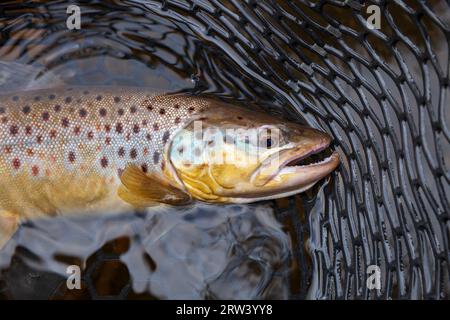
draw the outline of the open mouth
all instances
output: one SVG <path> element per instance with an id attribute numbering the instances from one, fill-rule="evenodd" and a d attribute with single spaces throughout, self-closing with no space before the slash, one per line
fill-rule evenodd
<path id="1" fill-rule="evenodd" d="M 328 149 L 326 145 L 318 149 L 312 151 L 305 154 L 301 153 L 296 155 L 285 164 L 280 167 L 279 173 L 283 173 L 287 171 L 291 171 L 297 169 L 302 169 L 306 168 L 311 167 L 325 166 L 331 163 L 338 158 L 338 154 L 336 152 L 332 152 Z"/>

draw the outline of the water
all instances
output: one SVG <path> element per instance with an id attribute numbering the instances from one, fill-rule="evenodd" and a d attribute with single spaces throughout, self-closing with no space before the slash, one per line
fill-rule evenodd
<path id="1" fill-rule="evenodd" d="M 390 45 L 378 34 L 368 34 L 366 39 L 356 37 L 364 28 L 364 12 L 344 5 L 328 4 L 323 6 L 325 18 L 313 2 L 267 1 L 85 1 L 81 6 L 81 29 L 69 31 L 66 26 L 66 1 L 18 4 L 15 0 L 0 5 L 0 58 L 42 67 L 60 76 L 67 84 L 144 86 L 170 91 L 188 91 L 206 94 L 241 103 L 250 108 L 260 105 L 268 112 L 324 129 L 335 138 L 334 147 L 343 158 L 340 170 L 305 194 L 279 201 L 243 206 L 216 206 L 199 204 L 186 208 L 158 208 L 138 213 L 125 213 L 119 216 L 58 218 L 31 222 L 23 225 L 0 255 L 0 296 L 4 298 L 213 298 L 382 298 L 448 298 L 449 286 L 448 212 L 450 139 L 446 109 L 448 105 L 449 39 L 450 9 L 442 2 L 389 4 L 383 14 L 381 34 L 390 37 L 397 33 L 396 43 Z M 71 291 L 65 288 L 65 269 L 73 263 L 83 267 L 83 290 Z M 369 265 L 380 266 L 382 289 L 370 291 L 366 285 L 366 270 Z M 404 18 L 407 6 L 422 12 L 421 20 Z"/>

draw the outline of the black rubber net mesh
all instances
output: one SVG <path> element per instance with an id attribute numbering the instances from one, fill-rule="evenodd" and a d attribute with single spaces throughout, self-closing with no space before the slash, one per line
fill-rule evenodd
<path id="1" fill-rule="evenodd" d="M 169 19 L 202 42 L 204 56 L 192 57 L 204 63 L 202 70 L 220 67 L 217 78 L 208 79 L 218 92 L 224 83 L 229 83 L 250 97 L 271 95 L 287 114 L 296 117 L 300 114 L 308 124 L 325 130 L 334 137 L 333 148 L 341 154 L 342 164 L 326 187 L 321 210 L 318 214 L 309 214 L 314 203 L 314 193 L 288 199 L 287 205 L 275 204 L 278 219 L 293 228 L 296 239 L 291 254 L 295 265 L 290 298 L 368 299 L 405 298 L 447 299 L 449 295 L 449 185 L 450 173 L 447 168 L 450 157 L 449 100 L 449 61 L 450 3 L 444 0 L 432 1 L 297 1 L 178 0 L 174 1 L 121 1 L 120 5 L 132 5 Z M 381 290 L 369 290 L 366 285 L 367 267 L 374 264 L 381 268 Z M 381 29 L 370 29 L 367 24 L 367 7 L 374 4 L 379 6 L 381 14 Z M 171 67 L 188 73 L 189 66 L 177 52 L 162 48 L 177 57 Z M 100 251 L 94 259 L 113 259 L 119 257 Z M 111 10 L 115 10 L 119 4 L 111 1 Z M 306 293 L 312 285 L 315 289 L 313 295 Z M 197 85 L 202 88 L 201 73 Z"/>

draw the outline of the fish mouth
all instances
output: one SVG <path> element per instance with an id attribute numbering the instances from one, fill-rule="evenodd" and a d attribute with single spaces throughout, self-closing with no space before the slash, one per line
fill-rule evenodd
<path id="1" fill-rule="evenodd" d="M 310 186 L 329 174 L 339 165 L 340 161 L 338 153 L 334 151 L 330 154 L 328 149 L 331 139 L 326 136 L 313 146 L 298 145 L 286 150 L 283 150 L 270 159 L 267 159 L 254 174 L 252 178 L 253 184 L 259 187 L 263 187 L 269 185 L 273 185 L 273 191 L 283 191 L 302 188 L 306 186 Z"/>

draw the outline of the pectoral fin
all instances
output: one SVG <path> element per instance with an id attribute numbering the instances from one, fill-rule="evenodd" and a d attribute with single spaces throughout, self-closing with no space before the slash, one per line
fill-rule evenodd
<path id="1" fill-rule="evenodd" d="M 173 205 L 182 205 L 191 201 L 191 198 L 189 194 L 154 173 L 148 174 L 139 169 L 137 166 L 128 166 L 121 176 L 121 181 L 123 185 L 118 189 L 118 195 L 125 201 L 136 207 L 146 207 L 154 205 L 157 203 L 163 203 Z"/>
<path id="2" fill-rule="evenodd" d="M 0 210 L 0 249 L 2 249 L 6 243 L 7 243 L 17 230 L 19 225 L 19 217 L 16 215 L 12 213 Z"/>

